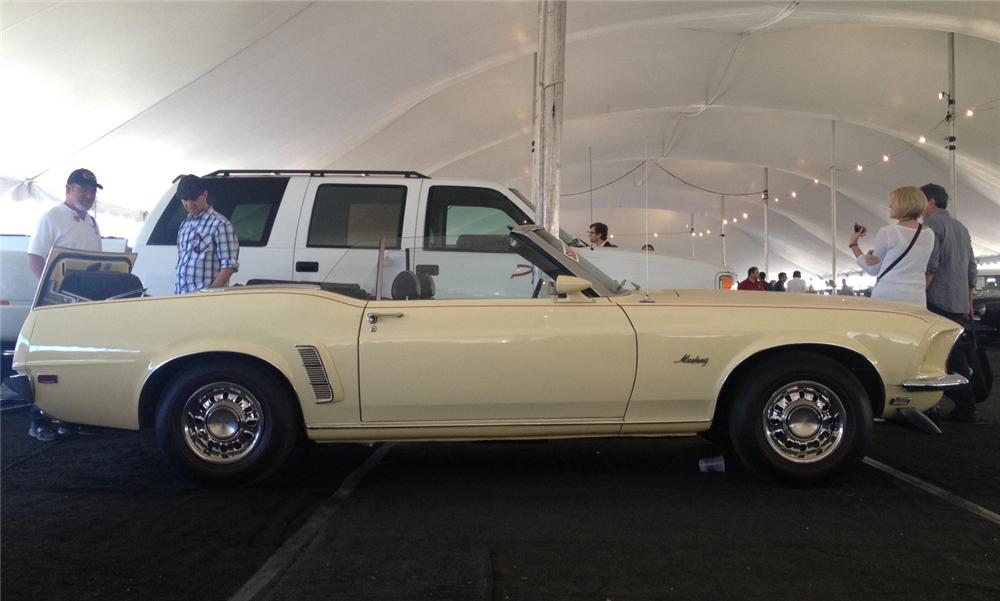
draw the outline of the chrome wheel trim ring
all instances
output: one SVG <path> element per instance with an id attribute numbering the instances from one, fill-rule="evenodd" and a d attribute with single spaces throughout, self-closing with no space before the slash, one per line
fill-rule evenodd
<path id="1" fill-rule="evenodd" d="M 804 380 L 788 383 L 772 394 L 765 406 L 762 417 L 763 432 L 769 446 L 784 459 L 799 464 L 808 464 L 823 460 L 837 450 L 843 442 L 846 418 L 844 406 L 838 395 L 830 388 L 818 382 Z"/>
<path id="2" fill-rule="evenodd" d="M 214 382 L 201 387 L 190 396 L 185 403 L 182 414 L 183 435 L 188 448 L 201 459 L 214 464 L 230 464 L 246 458 L 259 445 L 264 424 L 264 417 L 260 402 L 248 389 L 231 382 Z"/>

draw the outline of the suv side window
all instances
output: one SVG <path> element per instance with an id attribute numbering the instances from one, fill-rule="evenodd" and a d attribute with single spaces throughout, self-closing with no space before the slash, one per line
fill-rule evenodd
<path id="1" fill-rule="evenodd" d="M 310 221 L 307 242 L 307 247 L 336 248 L 378 248 L 380 239 L 387 239 L 387 248 L 400 248 L 406 195 L 406 186 L 338 184 L 325 184 L 318 187 Z"/>
<path id="2" fill-rule="evenodd" d="M 270 233 L 289 179 L 285 177 L 242 177 L 238 178 L 203 178 L 209 193 L 209 204 L 232 223 L 241 247 L 262 247 L 267 245 Z M 148 241 L 148 245 L 176 245 L 178 230 L 187 213 L 175 195 L 155 226 Z"/>
<path id="3" fill-rule="evenodd" d="M 510 228 L 531 222 L 529 218 L 505 196 L 496 190 L 483 188 L 452 186 L 432 186 L 429 190 L 425 223 L 424 246 L 425 250 L 448 250 L 472 252 L 512 252 L 505 243 Z"/>

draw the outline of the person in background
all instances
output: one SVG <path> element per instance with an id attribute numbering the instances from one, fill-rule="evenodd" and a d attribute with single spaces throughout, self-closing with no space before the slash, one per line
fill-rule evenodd
<path id="1" fill-rule="evenodd" d="M 103 189 L 92 172 L 87 169 L 80 168 L 73 171 L 67 180 L 64 203 L 52 208 L 41 217 L 29 242 L 28 249 L 28 259 L 30 270 L 40 279 L 50 250 L 56 246 L 72 249 L 102 251 L 100 232 L 95 218 L 87 213 L 95 205 L 97 189 Z"/>
<path id="2" fill-rule="evenodd" d="M 641 248 L 642 251 L 650 252 L 654 252 L 655 250 L 653 246 L 653 245 L 646 243 L 648 244 L 644 244 Z"/>
<path id="3" fill-rule="evenodd" d="M 779 272 L 778 276 L 778 280 L 774 283 L 771 289 L 772 291 L 785 292 L 785 284 L 787 280 L 787 276 L 786 272 Z"/>
<path id="4" fill-rule="evenodd" d="M 759 269 L 755 266 L 748 269 L 748 277 L 738 284 L 738 290 L 760 291 L 764 290 L 763 286 L 759 279 Z"/>
<path id="5" fill-rule="evenodd" d="M 239 244 L 232 224 L 209 205 L 207 189 L 199 176 L 185 174 L 179 182 L 176 195 L 188 214 L 179 227 L 177 239 L 178 256 L 175 294 L 195 292 L 204 288 L 219 288 L 227 286 L 230 278 L 238 269 Z"/>
<path id="6" fill-rule="evenodd" d="M 807 291 L 807 286 L 804 280 L 802 279 L 800 271 L 793 271 L 793 276 L 791 280 L 789 280 L 785 286 L 785 291 L 792 293 L 803 293 Z"/>
<path id="7" fill-rule="evenodd" d="M 848 285 L 846 279 L 842 279 L 842 286 L 837 292 L 838 295 L 853 296 L 854 292 L 853 288 Z"/>
<path id="8" fill-rule="evenodd" d="M 608 240 L 609 231 L 607 225 L 601 222 L 593 222 L 588 229 L 588 235 L 590 243 L 592 247 L 604 247 L 617 248 L 617 245 L 615 245 Z"/>
<path id="9" fill-rule="evenodd" d="M 977 274 L 977 268 L 971 244 L 971 237 L 966 227 L 948 213 L 947 209 L 949 197 L 944 188 L 936 184 L 930 183 L 920 187 L 927 200 L 924 212 L 924 224 L 933 231 L 935 239 L 934 248 L 926 267 L 926 297 L 928 310 L 961 324 L 971 318 L 973 292 Z M 956 421 L 975 422 L 977 415 L 975 399 L 968 386 L 947 391 L 946 395 L 956 404 L 953 410 L 946 418 Z M 965 350 L 961 342 L 954 346 L 948 360 L 949 371 L 962 374 L 969 374 L 969 368 Z"/>
<path id="10" fill-rule="evenodd" d="M 766 272 L 760 272 L 758 276 L 758 280 L 761 284 L 764 291 L 772 291 L 773 284 L 769 282 L 766 277 Z"/>
<path id="11" fill-rule="evenodd" d="M 95 204 L 97 189 L 104 189 L 89 169 L 80 168 L 73 171 L 68 177 L 65 189 L 65 202 L 44 213 L 29 241 L 27 256 L 29 267 L 36 277 L 41 278 L 50 250 L 55 246 L 79 250 L 102 251 L 102 246 L 100 234 L 95 218 L 88 213 Z M 56 428 L 52 422 L 37 406 L 31 409 L 31 420 L 28 435 L 42 442 L 54 441 L 59 434 L 72 434 L 73 430 L 66 428 Z"/>
<path id="12" fill-rule="evenodd" d="M 849 244 L 859 266 L 869 274 L 879 277 L 872 291 L 872 299 L 892 300 L 910 303 L 926 307 L 926 272 L 935 241 L 934 233 L 928 228 L 923 228 L 918 219 L 923 213 L 927 204 L 926 198 L 920 189 L 910 186 L 895 189 L 889 196 L 889 213 L 896 223 L 881 228 L 876 235 L 873 249 L 867 254 L 860 249 L 859 240 L 866 232 L 865 226 L 856 225 Z"/>

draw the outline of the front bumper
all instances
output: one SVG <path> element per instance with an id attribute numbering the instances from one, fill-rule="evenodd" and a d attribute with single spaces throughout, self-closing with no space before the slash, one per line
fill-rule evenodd
<path id="1" fill-rule="evenodd" d="M 942 391 L 949 388 L 962 386 L 968 384 L 968 380 L 963 376 L 956 374 L 948 374 L 944 375 L 931 377 L 920 377 L 904 380 L 901 385 L 905 389 L 909 391 Z"/>

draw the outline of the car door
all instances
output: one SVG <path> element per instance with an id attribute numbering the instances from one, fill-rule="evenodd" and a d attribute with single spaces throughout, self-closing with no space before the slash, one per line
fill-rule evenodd
<path id="1" fill-rule="evenodd" d="M 413 422 L 533 420 L 621 419 L 624 415 L 634 380 L 636 355 L 635 333 L 623 311 L 604 297 L 577 302 L 547 298 L 425 300 L 385 300 L 369 302 L 359 336 L 359 365 L 362 418 L 364 422 Z"/>
<path id="2" fill-rule="evenodd" d="M 312 178 L 303 205 L 296 236 L 292 278 L 299 281 L 326 281 L 358 283 L 370 290 L 374 289 L 379 241 L 386 240 L 386 262 L 388 269 L 400 262 L 399 269 L 403 267 L 403 240 L 414 228 L 421 179 L 365 177 L 363 181 L 347 181 L 343 179 Z"/>
<path id="3" fill-rule="evenodd" d="M 417 227 L 423 236 L 417 270 L 434 274 L 436 287 L 445 296 L 454 298 L 463 295 L 476 298 L 502 297 L 529 297 L 536 282 L 530 265 L 504 245 L 510 228 L 531 222 L 527 215 L 499 191 L 490 188 L 465 185 L 446 185 L 436 184 L 425 187 Z M 473 273 L 482 286 L 471 287 L 467 284 Z"/>

